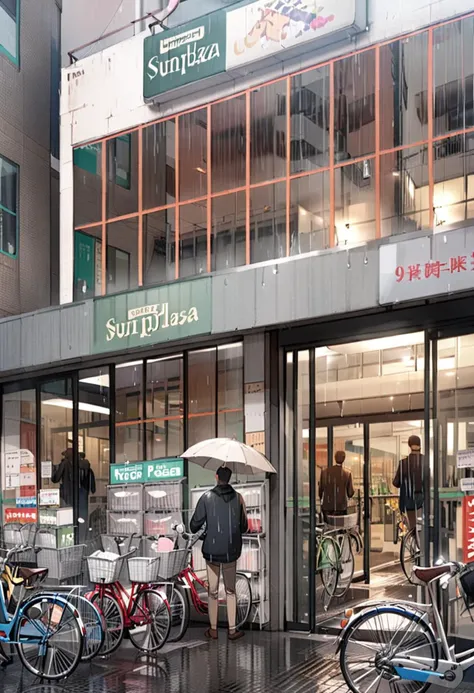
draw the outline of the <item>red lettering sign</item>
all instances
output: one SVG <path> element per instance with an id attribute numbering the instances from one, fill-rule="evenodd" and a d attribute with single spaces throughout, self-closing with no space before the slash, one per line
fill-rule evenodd
<path id="1" fill-rule="evenodd" d="M 5 518 L 5 523 L 16 522 L 21 524 L 34 523 L 37 521 L 37 513 L 36 509 L 30 508 L 32 509 L 26 508 L 23 509 L 19 508 L 10 508 L 6 507 L 4 512 Z"/>
<path id="2" fill-rule="evenodd" d="M 466 255 L 461 255 L 450 257 L 445 263 L 438 260 L 433 260 L 424 264 L 415 264 L 404 266 L 398 265 L 395 270 L 395 275 L 397 283 L 422 281 L 431 278 L 440 279 L 442 273 L 446 272 L 450 274 L 458 274 L 470 271 L 474 271 L 474 251 L 470 256 Z M 470 267 L 468 267 L 468 258 L 470 258 Z"/>
<path id="3" fill-rule="evenodd" d="M 474 496 L 465 496 L 463 499 L 463 559 L 466 563 L 474 561 Z"/>

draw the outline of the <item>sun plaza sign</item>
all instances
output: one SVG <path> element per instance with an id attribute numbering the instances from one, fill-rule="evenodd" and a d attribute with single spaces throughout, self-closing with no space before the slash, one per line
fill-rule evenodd
<path id="1" fill-rule="evenodd" d="M 94 332 L 93 353 L 118 350 L 175 340 L 211 332 L 211 278 L 207 277 L 119 295 L 94 300 Z"/>

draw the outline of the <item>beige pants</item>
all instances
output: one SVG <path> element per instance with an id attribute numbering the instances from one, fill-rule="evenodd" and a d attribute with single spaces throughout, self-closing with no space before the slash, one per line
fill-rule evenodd
<path id="1" fill-rule="evenodd" d="M 228 625 L 230 632 L 234 632 L 236 628 L 236 612 L 237 608 L 236 595 L 236 562 L 224 564 L 216 564 L 207 562 L 208 592 L 209 616 L 210 626 L 213 630 L 217 629 L 218 613 L 219 584 L 221 568 L 222 571 L 226 596 Z"/>

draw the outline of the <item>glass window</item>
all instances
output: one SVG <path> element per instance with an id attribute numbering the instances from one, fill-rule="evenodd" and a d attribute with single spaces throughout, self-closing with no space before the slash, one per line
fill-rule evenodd
<path id="1" fill-rule="evenodd" d="M 60 488 L 61 505 L 72 508 L 74 501 L 73 446 L 73 426 L 72 422 L 73 414 L 72 382 L 70 378 L 61 379 L 42 383 L 40 392 L 41 408 L 40 414 L 41 428 L 41 461 L 52 461 L 52 469 L 50 478 L 41 476 L 41 488 Z"/>
<path id="2" fill-rule="evenodd" d="M 79 541 L 94 540 L 107 530 L 106 516 L 107 500 L 107 486 L 109 482 L 110 440 L 109 422 L 110 414 L 110 388 L 108 367 L 79 371 L 78 437 L 79 471 L 79 507 L 78 511 L 79 523 Z"/>
<path id="3" fill-rule="evenodd" d="M 290 184 L 290 221 L 291 241 L 290 252 L 292 256 L 329 247 L 329 172 L 320 173 L 292 180 Z"/>
<path id="4" fill-rule="evenodd" d="M 433 201 L 434 211 L 434 225 L 439 228 L 474 218 L 474 133 L 463 135 L 457 135 L 434 143 L 434 197 Z"/>
<path id="5" fill-rule="evenodd" d="M 0 52 L 6 54 L 15 64 L 19 64 L 19 8 L 20 0 L 0 0 Z"/>
<path id="6" fill-rule="evenodd" d="M 189 446 L 204 439 L 215 437 L 216 433 L 216 348 L 210 348 L 197 351 L 188 352 L 188 386 Z"/>
<path id="7" fill-rule="evenodd" d="M 211 116 L 211 124 L 212 188 L 212 192 L 221 192 L 246 185 L 246 98 L 243 94 L 234 98 L 212 105 Z"/>
<path id="8" fill-rule="evenodd" d="M 291 77 L 291 173 L 295 173 L 312 170 L 327 166 L 329 162 L 329 66 L 325 66 Z"/>
<path id="9" fill-rule="evenodd" d="M 119 463 L 144 461 L 144 446 L 143 423 L 132 425 L 117 425 L 115 430 L 116 462 Z"/>
<path id="10" fill-rule="evenodd" d="M 138 134 L 135 130 L 107 141 L 107 217 L 112 218 L 138 212 Z"/>
<path id="11" fill-rule="evenodd" d="M 298 370 L 296 400 L 297 411 L 296 430 L 296 459 L 294 459 L 296 480 L 296 497 L 292 497 L 295 508 L 296 538 L 296 557 L 293 551 L 290 560 L 296 558 L 295 571 L 295 577 L 297 585 L 297 621 L 303 623 L 309 623 L 309 525 L 308 521 L 310 492 L 309 487 L 309 351 L 298 351 Z"/>
<path id="12" fill-rule="evenodd" d="M 206 195 L 207 191 L 207 110 L 206 108 L 180 116 L 179 120 L 180 186 L 180 201 L 189 200 Z"/>
<path id="13" fill-rule="evenodd" d="M 250 196 L 250 249 L 251 263 L 280 258 L 286 256 L 286 183 L 279 183 L 272 185 L 259 187 L 251 189 Z"/>
<path id="14" fill-rule="evenodd" d="M 183 398 L 183 359 L 182 355 L 148 360 L 146 371 L 147 375 L 146 390 L 146 418 L 154 420 L 146 422 L 147 440 L 147 459 L 156 459 L 162 457 L 176 456 L 182 453 L 184 448 L 183 429 L 183 415 L 184 411 Z"/>
<path id="15" fill-rule="evenodd" d="M 380 161 L 380 174 L 381 178 L 380 191 L 382 236 L 388 236 L 421 229 L 429 227 L 428 149 L 426 145 L 421 147 L 405 149 L 382 155 Z"/>
<path id="16" fill-rule="evenodd" d="M 474 32 L 474 17 L 469 17 L 460 21 L 447 24 L 436 28 L 433 34 L 433 62 L 434 98 L 434 132 L 435 136 L 470 127 L 474 125 L 474 55 L 472 49 L 472 39 Z"/>
<path id="17" fill-rule="evenodd" d="M 93 143 L 75 148 L 73 152 L 74 182 L 74 223 L 75 227 L 102 221 L 102 170 L 101 161 L 102 143 Z"/>
<path id="18" fill-rule="evenodd" d="M 286 176 L 286 79 L 272 84 L 254 89 L 250 94 L 250 112 L 251 116 L 250 131 L 250 177 L 252 183 L 267 181 Z"/>
<path id="19" fill-rule="evenodd" d="M 207 204 L 205 200 L 200 202 L 179 206 L 180 221 L 179 238 L 179 271 L 180 277 L 187 277 L 201 274 L 207 272 Z"/>
<path id="20" fill-rule="evenodd" d="M 143 282 L 145 286 L 171 281 L 175 278 L 175 207 L 143 216 L 143 234 L 144 238 L 143 253 Z"/>
<path id="21" fill-rule="evenodd" d="M 245 252 L 246 230 L 246 203 L 244 191 L 216 197 L 212 199 L 212 236 L 211 240 L 212 266 L 213 271 L 241 266 L 245 264 L 246 258 Z"/>
<path id="22" fill-rule="evenodd" d="M 75 231 L 74 236 L 74 300 L 77 301 L 101 295 L 102 287 L 102 225 L 96 227 L 88 228 L 86 233 L 82 231 Z"/>
<path id="23" fill-rule="evenodd" d="M 338 61 L 334 64 L 335 122 L 335 153 L 336 161 L 356 158 L 375 152 L 375 50 L 369 50 Z"/>
<path id="24" fill-rule="evenodd" d="M 116 413 L 116 422 L 124 422 L 137 420 L 143 417 L 142 399 L 143 367 L 143 361 L 135 361 L 116 365 L 115 370 L 115 391 Z"/>
<path id="25" fill-rule="evenodd" d="M 175 174 L 176 170 L 175 155 L 175 120 L 173 119 L 152 125 L 143 129 L 143 206 L 145 210 L 171 204 L 175 201 Z"/>
<path id="26" fill-rule="evenodd" d="M 138 221 L 136 217 L 128 220 L 107 223 L 107 293 L 110 294 L 137 288 L 138 284 Z"/>
<path id="27" fill-rule="evenodd" d="M 218 347 L 217 354 L 218 384 L 217 400 L 218 412 L 218 437 L 228 437 L 243 440 L 244 424 L 243 391 L 243 342 L 239 342 Z"/>
<path id="28" fill-rule="evenodd" d="M 6 386 L 2 401 L 2 443 L 1 448 L 3 473 L 2 477 L 3 513 L 2 522 L 17 522 L 24 523 L 36 520 L 36 442 L 37 436 L 36 413 L 36 395 L 35 390 L 24 390 Z M 31 467 L 30 477 L 21 476 L 21 464 Z M 17 508 L 17 498 L 24 498 L 25 508 Z M 21 517 L 17 516 L 21 510 Z"/>
<path id="29" fill-rule="evenodd" d="M 335 211 L 336 245 L 345 245 L 367 241 L 375 238 L 375 195 L 374 172 L 374 160 L 369 159 L 358 163 L 344 166 L 335 170 Z"/>
<path id="30" fill-rule="evenodd" d="M 0 251 L 15 258 L 17 254 L 17 234 L 18 226 L 17 213 L 18 185 L 18 166 L 0 156 Z"/>
<path id="31" fill-rule="evenodd" d="M 387 149 L 417 142 L 427 139 L 428 133 L 427 104 L 428 80 L 428 32 L 395 41 L 380 48 L 380 123 L 381 149 Z"/>

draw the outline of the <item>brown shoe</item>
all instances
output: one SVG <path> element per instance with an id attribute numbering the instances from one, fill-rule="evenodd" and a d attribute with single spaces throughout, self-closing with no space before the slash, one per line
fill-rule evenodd
<path id="1" fill-rule="evenodd" d="M 229 632 L 228 637 L 229 640 L 234 641 L 244 637 L 244 633 L 245 632 L 236 630 L 236 631 L 233 632 Z"/>
<path id="2" fill-rule="evenodd" d="M 205 637 L 209 639 L 216 640 L 218 639 L 218 632 L 216 629 L 208 628 L 205 632 Z"/>

